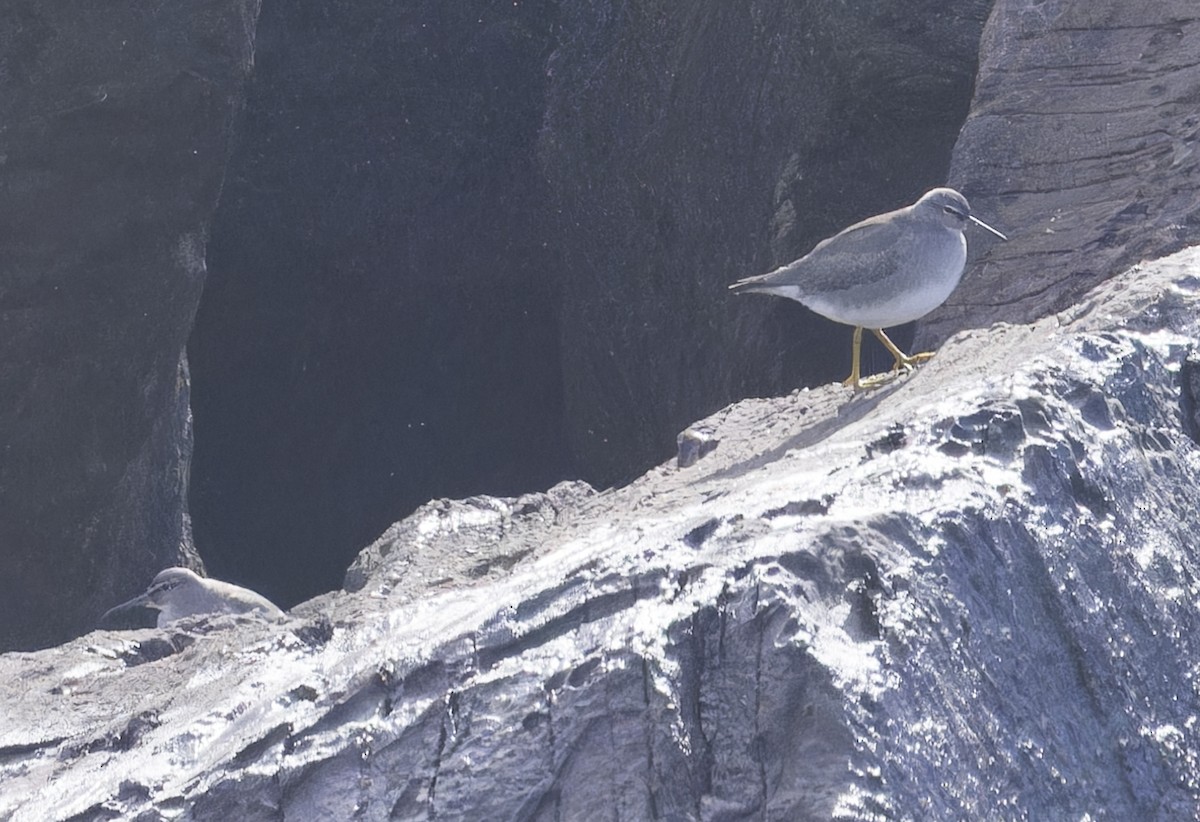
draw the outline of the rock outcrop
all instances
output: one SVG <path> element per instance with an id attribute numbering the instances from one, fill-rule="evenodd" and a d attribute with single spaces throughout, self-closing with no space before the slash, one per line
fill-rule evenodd
<path id="1" fill-rule="evenodd" d="M 178 343 L 188 334 L 202 280 L 208 280 L 192 347 L 199 449 L 191 490 L 199 544 L 213 571 L 290 604 L 333 586 L 360 547 L 430 497 L 543 490 L 564 477 L 616 485 L 667 457 L 678 429 L 745 394 L 774 394 L 844 376 L 848 333 L 783 300 L 730 298 L 724 285 L 799 254 L 852 220 L 908 201 L 947 178 L 1014 239 L 1003 246 L 972 236 L 973 265 L 951 302 L 918 327 L 918 345 L 937 344 L 960 328 L 1046 316 L 1123 267 L 1198 241 L 1197 15 L 1190 0 L 1168 0 L 1143 9 L 1114 0 L 987 0 L 853 4 L 588 2 L 301 0 L 269 5 L 259 26 L 258 63 L 210 244 L 204 241 L 256 28 L 253 0 L 203 0 L 184 9 L 106 8 L 104 15 L 15 0 L 0 13 L 0 447 L 0 648 L 42 645 L 72 636 L 167 565 L 198 562 L 188 547 L 188 382 Z M 867 362 L 891 362 L 870 342 Z"/>
<path id="2" fill-rule="evenodd" d="M 250 65 L 258 0 L 198 0 L 181 4 L 109 3 L 105 4 L 7 2 L 0 12 L 0 564 L 0 650 L 49 645 L 86 632 L 109 606 L 129 596 L 165 565 L 199 563 L 190 546 L 186 499 L 191 440 L 187 366 L 182 354 L 204 280 L 207 225 L 221 188 L 233 120 Z"/>
<path id="3" fill-rule="evenodd" d="M 1096 283 L 1133 264 L 1200 242 L 1200 7 L 1189 0 L 1173 0 L 1140 6 L 1113 0 L 1095 2 L 998 0 L 983 36 L 975 97 L 955 151 L 950 180 L 968 179 L 978 192 L 971 205 L 1009 231 L 1011 243 L 987 246 L 950 301 L 919 323 L 918 342 L 931 345 L 960 329 L 1000 321 L 1023 322 L 1069 306 Z"/>
<path id="4" fill-rule="evenodd" d="M 1200 499 L 1200 447 L 1195 440 L 1195 347 L 1200 336 L 1200 249 L 1191 249 L 1107 281 L 1071 310 L 1036 322 L 958 334 L 920 371 L 865 395 L 832 386 L 733 405 L 702 422 L 710 451 L 685 469 L 665 463 L 623 489 L 593 495 L 577 484 L 526 498 L 434 503 L 399 525 L 361 558 L 353 588 L 300 606 L 285 624 L 219 619 L 131 633 L 95 633 L 53 650 L 0 656 L 0 714 L 0 816 L 14 822 L 68 819 L 703 819 L 1183 819 L 1200 804 L 1196 673 L 1200 660 L 1200 558 L 1194 542 Z"/>

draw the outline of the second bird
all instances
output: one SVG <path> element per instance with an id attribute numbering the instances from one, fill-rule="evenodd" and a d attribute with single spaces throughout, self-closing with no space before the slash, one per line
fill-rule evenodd
<path id="1" fill-rule="evenodd" d="M 854 326 L 851 374 L 843 383 L 855 389 L 871 385 L 873 380 L 860 378 L 860 357 L 862 329 L 870 329 L 895 358 L 894 370 L 907 369 L 933 356 L 929 352 L 906 356 L 882 331 L 923 317 L 946 300 L 961 279 L 966 260 L 965 228 L 971 221 L 1005 240 L 1006 236 L 972 215 L 966 197 L 951 188 L 934 188 L 910 206 L 863 220 L 824 240 L 802 258 L 766 274 L 741 280 L 729 286 L 736 293 L 763 293 L 791 298 L 832 321 Z"/>

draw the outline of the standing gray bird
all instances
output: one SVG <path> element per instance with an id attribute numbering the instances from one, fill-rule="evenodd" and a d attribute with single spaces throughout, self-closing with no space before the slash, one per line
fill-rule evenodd
<path id="1" fill-rule="evenodd" d="M 103 625 L 118 612 L 135 608 L 150 608 L 158 611 L 157 626 L 161 628 L 169 623 L 184 617 L 207 614 L 238 614 L 258 611 L 267 615 L 281 615 L 282 611 L 266 598 L 251 590 L 229 583 L 201 577 L 184 567 L 172 567 L 159 572 L 145 593 L 109 610 L 102 616 L 99 624 Z"/>
<path id="2" fill-rule="evenodd" d="M 851 375 L 842 384 L 857 389 L 875 384 L 881 377 L 860 379 L 860 353 L 863 328 L 870 329 L 896 360 L 892 371 L 907 370 L 933 356 L 932 351 L 906 356 L 882 330 L 916 320 L 943 303 L 960 281 L 966 262 L 965 227 L 971 221 L 1006 241 L 1008 237 L 972 215 L 966 197 L 951 188 L 936 188 L 923 195 L 915 204 L 861 221 L 816 245 L 806 256 L 766 274 L 737 281 L 728 287 L 736 293 L 765 293 L 794 299 L 817 313 L 836 322 L 854 326 Z"/>

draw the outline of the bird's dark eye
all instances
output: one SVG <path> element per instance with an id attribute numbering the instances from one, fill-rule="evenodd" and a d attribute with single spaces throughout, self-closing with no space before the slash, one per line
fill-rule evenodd
<path id="1" fill-rule="evenodd" d="M 944 212 L 951 215 L 960 216 L 957 210 L 950 206 L 944 206 L 943 208 Z"/>

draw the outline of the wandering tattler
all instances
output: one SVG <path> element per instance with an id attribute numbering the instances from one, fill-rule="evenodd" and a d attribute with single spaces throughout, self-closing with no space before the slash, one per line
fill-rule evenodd
<path id="1" fill-rule="evenodd" d="M 281 610 L 267 599 L 253 591 L 230 583 L 200 577 L 190 570 L 180 567 L 172 567 L 159 572 L 145 593 L 111 609 L 101 617 L 100 624 L 104 625 L 117 612 L 133 608 L 149 608 L 158 610 L 157 624 L 160 628 L 171 622 L 185 617 L 207 614 L 236 614 L 256 611 L 269 615 L 281 615 Z"/>
<path id="2" fill-rule="evenodd" d="M 856 389 L 873 385 L 883 377 L 860 379 L 860 353 L 863 328 L 870 329 L 896 360 L 892 371 L 907 370 L 933 356 L 932 352 L 905 355 L 882 330 L 916 320 L 943 303 L 960 281 L 966 262 L 966 241 L 963 232 L 970 220 L 1005 240 L 1006 236 L 972 215 L 966 197 L 951 188 L 936 188 L 923 195 L 915 204 L 861 221 L 821 242 L 805 256 L 767 274 L 740 280 L 728 287 L 736 293 L 766 293 L 793 299 L 828 319 L 854 326 L 851 375 L 842 384 Z"/>

